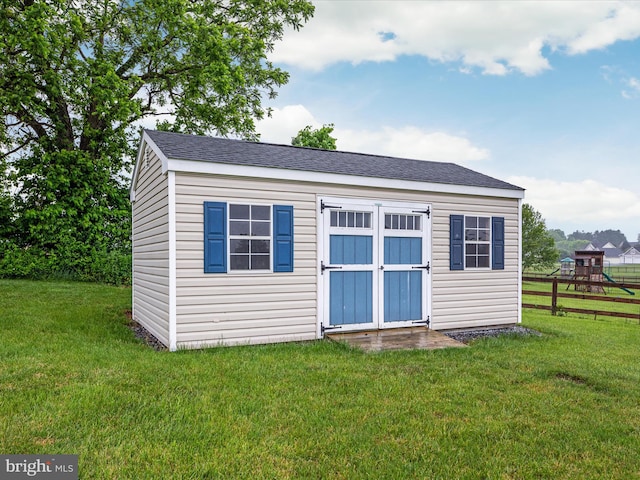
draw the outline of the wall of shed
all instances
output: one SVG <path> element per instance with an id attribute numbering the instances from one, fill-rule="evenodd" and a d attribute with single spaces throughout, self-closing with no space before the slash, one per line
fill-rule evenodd
<path id="1" fill-rule="evenodd" d="M 177 246 L 176 315 L 178 347 L 195 347 L 218 344 L 233 345 L 312 339 L 316 338 L 317 322 L 317 255 L 316 200 L 318 196 L 329 196 L 430 203 L 433 211 L 432 264 L 432 328 L 444 329 L 516 323 L 519 315 L 518 268 L 518 200 L 489 197 L 368 188 L 314 183 L 299 183 L 270 180 L 176 173 L 176 236 Z M 247 273 L 203 274 L 203 201 L 288 204 L 294 206 L 295 268 L 294 273 Z M 505 216 L 505 271 L 479 270 L 449 271 L 449 214 Z"/>
<path id="2" fill-rule="evenodd" d="M 166 175 L 162 175 L 161 162 L 155 154 L 151 153 L 148 159 L 148 167 L 141 164 L 135 192 L 136 196 L 132 206 L 132 230 L 133 274 L 132 282 L 133 298 L 133 318 L 142 325 L 167 346 L 169 342 L 169 250 L 168 183 Z M 140 162 L 145 163 L 144 157 Z"/>

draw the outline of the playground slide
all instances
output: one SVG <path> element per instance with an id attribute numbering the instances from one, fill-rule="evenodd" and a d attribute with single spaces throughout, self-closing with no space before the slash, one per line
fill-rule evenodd
<path id="1" fill-rule="evenodd" d="M 608 275 L 605 273 L 603 273 L 603 275 L 606 279 L 607 281 L 617 285 L 617 282 Z M 635 295 L 635 292 L 623 287 L 617 287 L 628 293 L 631 295 Z"/>

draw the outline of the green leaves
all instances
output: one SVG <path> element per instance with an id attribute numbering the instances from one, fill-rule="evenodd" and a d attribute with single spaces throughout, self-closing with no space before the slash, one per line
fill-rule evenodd
<path id="1" fill-rule="evenodd" d="M 525 203 L 522 207 L 522 265 L 524 270 L 535 267 L 542 268 L 552 267 L 559 259 L 559 251 L 556 249 L 553 237 L 547 232 L 545 223 L 540 213 L 535 210 L 531 205 Z"/>
<path id="2" fill-rule="evenodd" d="M 336 150 L 336 138 L 332 137 L 331 134 L 334 129 L 334 124 L 327 124 L 320 128 L 314 130 L 311 126 L 307 126 L 298 132 L 297 136 L 292 139 L 292 146 L 300 146 L 330 150 Z"/>
<path id="3" fill-rule="evenodd" d="M 298 28 L 313 15 L 314 6 L 307 0 L 135 0 L 70 2 L 66 0 L 0 0 L 0 158 L 10 162 L 0 173 L 11 172 L 12 214 L 16 216 L 17 241 L 20 248 L 39 249 L 47 255 L 70 251 L 82 255 L 89 254 L 83 243 L 94 249 L 129 248 L 129 206 L 123 175 L 130 171 L 139 135 L 139 122 L 148 117 L 157 117 L 161 128 L 188 133 L 230 135 L 256 140 L 254 120 L 264 117 L 263 97 L 274 98 L 277 88 L 287 82 L 289 75 L 266 60 L 266 55 L 288 27 Z"/>

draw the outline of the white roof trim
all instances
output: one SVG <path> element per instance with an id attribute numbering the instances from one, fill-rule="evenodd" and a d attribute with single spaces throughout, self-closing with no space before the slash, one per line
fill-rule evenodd
<path id="1" fill-rule="evenodd" d="M 173 159 L 162 156 L 164 174 L 166 161 L 168 170 L 177 172 L 222 175 L 308 182 L 358 186 L 393 189 L 472 195 L 524 199 L 524 190 L 499 189 L 495 188 L 433 183 L 382 178 L 306 171 L 219 163 L 189 160 Z M 159 152 L 154 143 L 154 151 Z"/>
<path id="2" fill-rule="evenodd" d="M 145 152 L 145 147 L 149 146 L 162 162 L 162 173 L 165 174 L 168 170 L 168 166 L 169 162 L 166 156 L 145 131 L 143 132 L 135 162 L 130 189 L 130 200 L 135 202 L 135 194 L 139 172 Z"/>

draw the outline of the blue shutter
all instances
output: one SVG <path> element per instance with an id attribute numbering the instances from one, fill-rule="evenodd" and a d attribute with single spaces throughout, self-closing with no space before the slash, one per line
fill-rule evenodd
<path id="1" fill-rule="evenodd" d="M 492 270 L 500 270 L 504 269 L 504 217 L 492 217 Z"/>
<path id="2" fill-rule="evenodd" d="M 450 215 L 450 270 L 464 270 L 464 215 Z"/>
<path id="3" fill-rule="evenodd" d="M 293 253 L 294 249 L 293 230 L 293 206 L 273 205 L 273 272 L 293 272 Z"/>
<path id="4" fill-rule="evenodd" d="M 226 273 L 227 269 L 227 204 L 222 202 L 204 202 L 204 273 Z"/>

